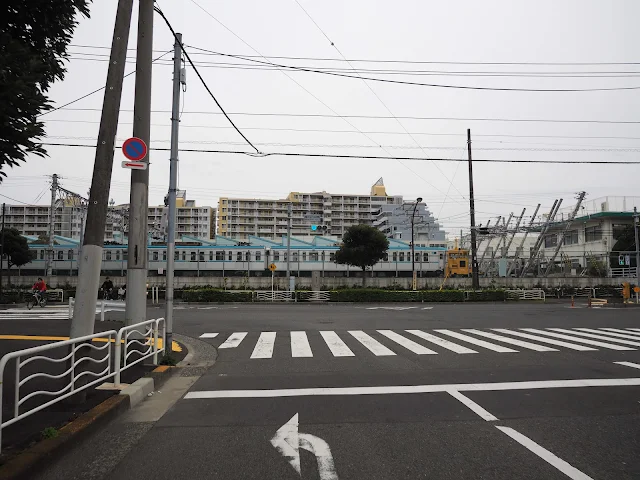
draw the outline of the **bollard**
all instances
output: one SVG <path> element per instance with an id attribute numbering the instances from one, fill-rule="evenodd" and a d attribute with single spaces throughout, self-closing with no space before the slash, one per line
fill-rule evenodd
<path id="1" fill-rule="evenodd" d="M 591 297 L 589 294 L 588 301 L 588 308 L 591 308 L 592 306 Z"/>
<path id="2" fill-rule="evenodd" d="M 572 294 L 571 301 L 571 308 L 574 308 L 575 304 L 574 303 L 574 297 Z"/>

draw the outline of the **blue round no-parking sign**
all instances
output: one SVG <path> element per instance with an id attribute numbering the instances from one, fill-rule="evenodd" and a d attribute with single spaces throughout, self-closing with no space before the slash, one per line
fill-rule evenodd
<path id="1" fill-rule="evenodd" d="M 131 137 L 124 142 L 122 146 L 122 150 L 125 157 L 130 160 L 135 161 L 139 161 L 146 157 L 148 150 L 146 143 L 142 139 L 135 137 Z"/>

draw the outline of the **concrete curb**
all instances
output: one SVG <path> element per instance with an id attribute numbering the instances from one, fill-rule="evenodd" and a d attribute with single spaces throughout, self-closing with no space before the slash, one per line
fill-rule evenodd
<path id="1" fill-rule="evenodd" d="M 121 391 L 119 395 L 114 395 L 60 429 L 57 437 L 43 440 L 19 454 L 5 463 L 0 469 L 0 480 L 26 480 L 33 477 L 35 473 L 45 468 L 55 455 L 62 451 L 64 446 L 66 451 L 74 444 L 78 443 L 119 415 L 132 408 L 146 398 L 148 394 L 156 390 L 176 371 L 176 367 L 159 366 L 146 376 L 138 380 Z"/>

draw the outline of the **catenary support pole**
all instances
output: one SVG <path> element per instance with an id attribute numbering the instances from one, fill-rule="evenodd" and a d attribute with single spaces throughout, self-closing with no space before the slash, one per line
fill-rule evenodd
<path id="1" fill-rule="evenodd" d="M 287 258 L 287 270 L 286 274 L 287 282 L 291 283 L 290 280 L 291 271 L 290 268 L 290 263 L 291 231 L 291 226 L 292 218 L 291 220 L 292 212 L 292 203 L 289 203 L 287 207 L 287 254 L 286 252 Z"/>
<path id="2" fill-rule="evenodd" d="M 171 125 L 170 182 L 168 196 L 168 222 L 166 287 L 165 310 L 167 348 L 164 355 L 171 355 L 170 345 L 172 345 L 173 327 L 174 278 L 175 233 L 176 213 L 176 202 L 178 162 L 180 99 L 181 78 L 182 34 L 176 33 L 174 48 L 173 93 Z"/>
<path id="3" fill-rule="evenodd" d="M 2 291 L 3 285 L 3 277 L 4 255 L 5 231 L 5 202 L 2 205 L 2 226 L 0 232 L 0 299 L 2 298 L 3 290 Z"/>
<path id="4" fill-rule="evenodd" d="M 127 297 L 125 319 L 126 326 L 146 321 L 147 281 L 148 260 L 147 255 L 148 232 L 147 228 L 149 168 L 142 170 L 132 170 L 131 174 L 127 274 Z M 139 0 L 138 32 L 136 66 L 135 98 L 134 105 L 133 136 L 142 139 L 150 147 L 150 126 L 151 102 L 154 0 Z M 149 163 L 149 154 L 142 160 Z"/>
<path id="5" fill-rule="evenodd" d="M 79 275 L 77 293 L 69 335 L 73 338 L 94 333 L 95 310 L 99 285 L 104 237 L 114 153 L 114 147 L 120 109 L 122 88 L 130 27 L 133 4 L 133 0 L 119 0 L 117 9 L 100 124 L 99 128 L 84 238 L 82 244 L 82 254 L 78 260 Z"/>
<path id="6" fill-rule="evenodd" d="M 469 180 L 469 191 L 470 213 L 471 241 L 471 253 L 472 275 L 472 287 L 474 290 L 479 289 L 479 275 L 477 257 L 476 231 L 475 220 L 475 208 L 474 195 L 473 180 L 472 159 L 471 136 L 470 129 L 467 129 L 468 158 Z"/>

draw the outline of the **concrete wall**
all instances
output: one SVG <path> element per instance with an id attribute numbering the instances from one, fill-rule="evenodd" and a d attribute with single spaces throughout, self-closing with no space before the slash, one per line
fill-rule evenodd
<path id="1" fill-rule="evenodd" d="M 496 287 L 517 288 L 533 288 L 541 285 L 545 287 L 567 286 L 582 287 L 601 285 L 608 285 L 619 286 L 624 282 L 636 283 L 636 278 L 600 278 L 578 277 L 548 277 L 546 278 L 480 278 L 480 284 L 482 288 Z M 175 287 L 179 288 L 184 286 L 209 285 L 221 288 L 243 288 L 271 290 L 271 277 L 252 277 L 248 279 L 241 277 L 229 277 L 225 279 L 221 277 L 175 277 Z M 362 277 L 337 278 L 333 277 L 321 277 L 317 275 L 313 277 L 302 277 L 296 279 L 296 285 L 316 290 L 350 286 L 362 286 Z M 367 278 L 367 286 L 373 288 L 398 286 L 405 289 L 411 288 L 411 278 Z M 68 284 L 73 287 L 77 286 L 78 277 L 56 276 L 47 279 L 47 284 L 52 288 Z M 445 284 L 445 288 L 471 288 L 471 278 L 449 278 Z M 442 284 L 443 278 L 418 278 L 418 288 L 426 288 L 439 289 Z M 21 277 L 13 276 L 12 285 L 30 285 L 36 282 L 37 277 L 25 276 Z M 150 277 L 148 281 L 149 286 L 165 287 L 165 277 Z M 288 288 L 288 279 L 281 277 L 276 277 L 274 283 L 276 289 L 284 290 Z M 111 277 L 116 287 L 126 282 L 126 278 Z"/>

